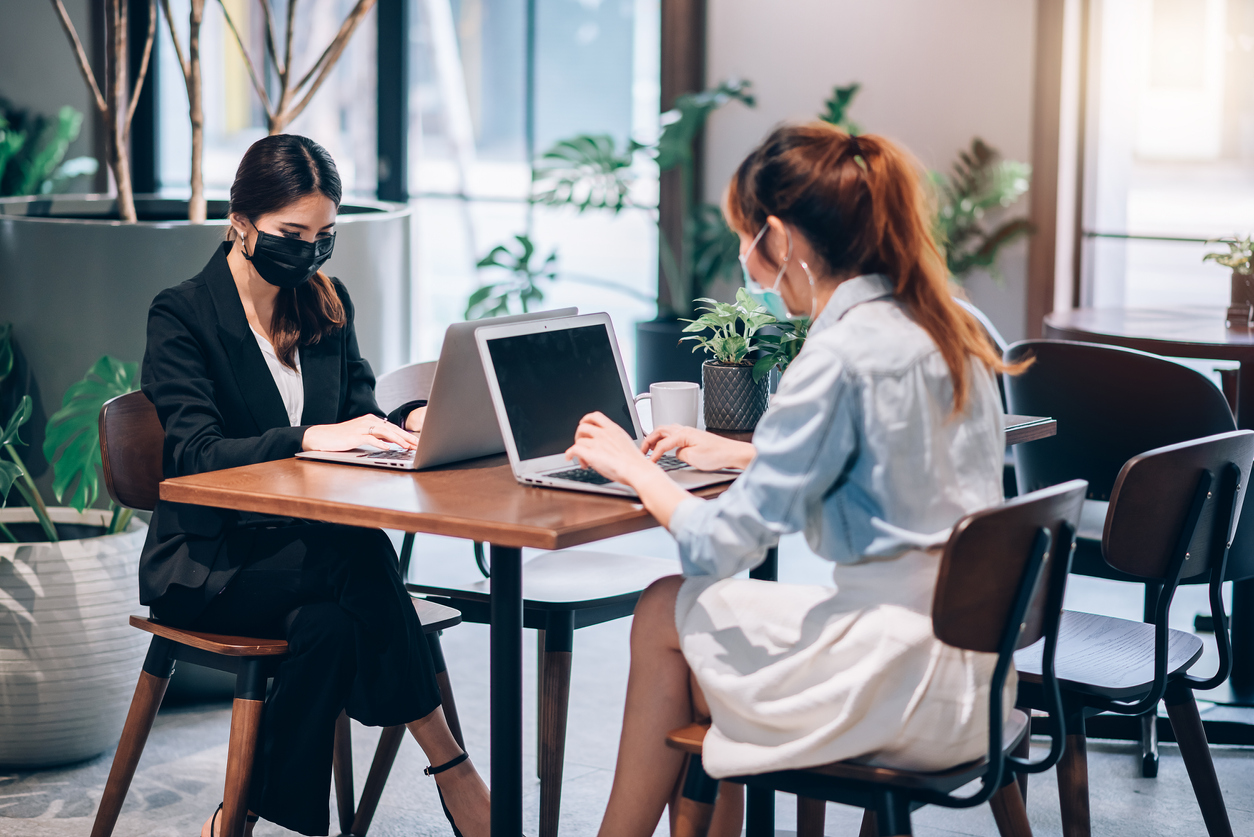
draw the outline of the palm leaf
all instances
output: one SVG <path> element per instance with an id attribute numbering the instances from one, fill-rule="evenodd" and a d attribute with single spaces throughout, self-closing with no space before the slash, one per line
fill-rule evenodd
<path id="1" fill-rule="evenodd" d="M 94 364 L 85 377 L 67 390 L 60 409 L 49 420 L 43 451 L 45 456 L 53 465 L 54 473 L 53 488 L 56 499 L 82 511 L 94 503 L 99 493 L 99 470 L 101 463 L 98 428 L 99 412 L 107 400 L 138 389 L 138 363 L 121 363 L 106 355 Z"/>

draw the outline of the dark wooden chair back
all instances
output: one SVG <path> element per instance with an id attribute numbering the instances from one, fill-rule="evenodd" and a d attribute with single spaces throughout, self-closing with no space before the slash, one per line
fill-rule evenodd
<path id="1" fill-rule="evenodd" d="M 1124 463 L 1144 451 L 1237 429 L 1224 395 L 1205 375 L 1166 358 L 1118 347 L 1056 340 L 1029 340 L 1011 344 L 1004 357 L 1012 364 L 1031 356 L 1036 360 L 1024 373 L 1006 379 L 1007 411 L 1012 414 L 1049 416 L 1057 420 L 1057 436 L 1014 448 L 1020 494 L 1076 478 L 1089 482 L 1089 499 L 1108 500 Z"/>
<path id="2" fill-rule="evenodd" d="M 1163 447 L 1132 457 L 1122 468 L 1112 490 L 1111 505 L 1103 535 L 1103 554 L 1109 564 L 1122 572 L 1166 584 L 1208 573 L 1216 563 L 1223 560 L 1240 514 L 1254 456 L 1254 431 L 1230 432 Z"/>
<path id="3" fill-rule="evenodd" d="M 105 486 L 114 503 L 127 508 L 150 511 L 155 508 L 163 475 L 162 463 L 164 431 L 154 406 L 142 392 L 136 391 L 111 399 L 102 406 L 99 418 L 99 434 Z"/>
<path id="4" fill-rule="evenodd" d="M 1084 481 L 1074 480 L 1011 500 L 1002 505 L 964 517 L 954 528 L 944 551 L 933 601 L 932 614 L 934 633 L 945 644 L 973 651 L 999 653 L 1008 631 L 1018 633 L 1011 650 L 1032 644 L 1043 636 L 1048 622 L 1047 598 L 1056 574 L 1066 572 L 1066 562 L 1085 493 Z M 1044 549 L 1039 583 L 1031 574 L 1034 553 Z M 1029 581 L 1032 587 L 1023 601 L 1023 588 Z"/>
<path id="5" fill-rule="evenodd" d="M 428 399 L 434 378 L 437 362 L 431 361 L 402 366 L 379 377 L 375 387 L 376 402 L 386 414 L 410 401 Z"/>

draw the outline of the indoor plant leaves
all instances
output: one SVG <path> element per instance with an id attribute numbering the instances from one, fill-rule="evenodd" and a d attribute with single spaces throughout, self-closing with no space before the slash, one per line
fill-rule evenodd
<path id="1" fill-rule="evenodd" d="M 137 389 L 139 369 L 138 362 L 124 363 L 106 355 L 94 364 L 85 377 L 67 390 L 60 410 L 50 417 L 43 452 L 54 467 L 53 489 L 57 499 L 81 512 L 93 504 L 99 493 L 101 457 L 99 441 L 98 420 L 100 411 L 106 401 Z"/>

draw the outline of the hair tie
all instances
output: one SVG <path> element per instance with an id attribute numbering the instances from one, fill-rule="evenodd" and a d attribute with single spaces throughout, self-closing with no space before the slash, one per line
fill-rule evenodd
<path id="1" fill-rule="evenodd" d="M 853 151 L 853 161 L 862 169 L 864 173 L 869 173 L 868 166 L 858 139 L 856 135 L 849 134 L 849 143 Z"/>

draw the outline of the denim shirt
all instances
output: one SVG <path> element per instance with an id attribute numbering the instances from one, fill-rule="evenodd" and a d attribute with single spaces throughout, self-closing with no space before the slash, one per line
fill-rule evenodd
<path id="1" fill-rule="evenodd" d="M 685 575 L 725 578 L 757 565 L 781 535 L 804 530 L 811 549 L 821 557 L 842 564 L 891 559 L 909 550 L 939 548 L 961 516 L 1003 501 L 1004 415 L 994 377 L 979 361 L 971 360 L 968 402 L 962 414 L 952 415 L 952 383 L 948 368 L 932 339 L 893 297 L 891 280 L 882 275 L 863 275 L 841 283 L 810 330 L 804 347 L 780 380 L 777 393 L 754 433 L 755 460 L 721 497 L 709 500 L 692 497 L 679 505 L 670 521 Z"/>

